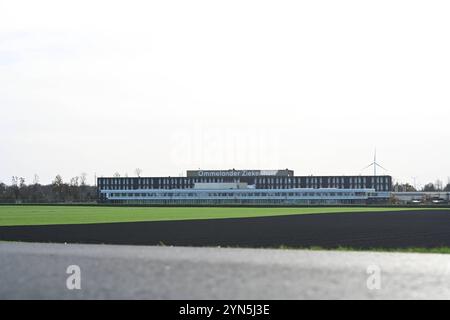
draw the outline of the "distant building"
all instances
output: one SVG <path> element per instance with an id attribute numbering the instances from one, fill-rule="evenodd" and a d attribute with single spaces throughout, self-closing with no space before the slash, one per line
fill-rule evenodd
<path id="1" fill-rule="evenodd" d="M 98 178 L 98 188 L 99 202 L 105 203 L 190 205 L 251 204 L 261 205 L 280 204 L 363 204 L 373 202 L 388 201 L 392 188 L 392 178 L 388 176 L 294 176 L 294 172 L 288 169 L 276 170 L 232 170 L 188 170 L 186 177 L 104 177 Z"/>

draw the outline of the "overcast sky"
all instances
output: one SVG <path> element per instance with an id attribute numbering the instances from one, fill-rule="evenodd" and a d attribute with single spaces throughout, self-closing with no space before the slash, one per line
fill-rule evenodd
<path id="1" fill-rule="evenodd" d="M 143 175 L 154 176 L 165 175 L 178 176 L 187 169 L 266 169 L 291 168 L 297 175 L 352 174 L 373 174 L 371 169 L 361 170 L 372 161 L 375 146 L 378 151 L 378 161 L 389 171 L 381 171 L 400 181 L 412 181 L 414 176 L 419 185 L 440 178 L 445 183 L 450 175 L 450 18 L 450 1 L 241 1 L 45 1 L 0 0 L 0 180 L 9 184 L 13 175 L 24 176 L 29 183 L 37 173 L 42 183 L 50 182 L 58 172 L 66 180 L 85 171 L 91 184 L 95 174 L 107 176 L 118 172 L 132 176 L 136 167 L 143 168 Z"/>

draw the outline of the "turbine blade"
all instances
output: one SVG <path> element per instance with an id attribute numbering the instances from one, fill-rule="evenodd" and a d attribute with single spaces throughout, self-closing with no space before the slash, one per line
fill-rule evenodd
<path id="1" fill-rule="evenodd" d="M 375 163 L 375 165 L 383 169 L 383 170 L 388 171 L 387 169 L 377 163 Z"/>
<path id="2" fill-rule="evenodd" d="M 372 163 L 367 166 L 361 169 L 362 170 L 364 170 L 370 167 L 375 165 L 377 163 Z"/>

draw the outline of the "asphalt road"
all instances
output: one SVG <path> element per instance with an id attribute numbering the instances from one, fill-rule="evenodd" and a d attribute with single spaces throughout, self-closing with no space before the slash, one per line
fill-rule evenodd
<path id="1" fill-rule="evenodd" d="M 450 246 L 450 210 L 424 210 L 418 211 L 347 213 L 338 213 L 228 219 L 141 222 L 62 225 L 0 227 L 0 240 L 60 243 L 79 243 L 145 245 L 157 245 L 161 244 L 177 246 L 213 246 L 265 248 L 321 246 L 327 248 L 335 248 L 341 246 L 365 249 L 376 248 L 434 247 Z"/>
<path id="2" fill-rule="evenodd" d="M 0 299 L 401 299 L 450 299 L 450 255 L 426 254 L 386 253 L 253 249 L 130 246 L 20 243 L 0 242 Z M 69 265 L 79 265 L 81 290 L 67 290 L 66 281 L 69 276 L 66 272 Z"/>

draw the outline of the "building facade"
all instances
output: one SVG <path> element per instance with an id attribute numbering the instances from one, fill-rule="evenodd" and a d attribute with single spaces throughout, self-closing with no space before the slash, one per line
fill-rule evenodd
<path id="1" fill-rule="evenodd" d="M 185 177 L 99 177 L 97 181 L 98 187 L 99 202 L 107 203 L 172 204 L 304 204 L 366 203 L 379 198 L 386 198 L 392 190 L 392 178 L 388 176 L 295 176 L 293 170 L 233 170 L 190 170 Z"/>

